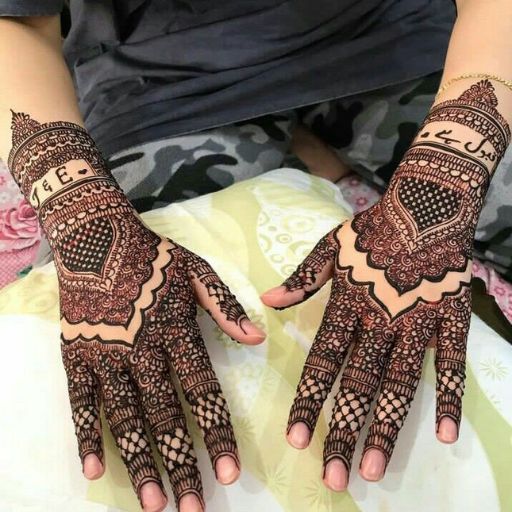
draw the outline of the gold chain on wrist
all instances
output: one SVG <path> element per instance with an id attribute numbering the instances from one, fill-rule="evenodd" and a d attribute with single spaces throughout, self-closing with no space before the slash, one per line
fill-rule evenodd
<path id="1" fill-rule="evenodd" d="M 454 83 L 464 79 L 473 78 L 489 79 L 500 83 L 505 86 L 512 91 L 512 82 L 496 75 L 489 74 L 483 73 L 467 73 L 451 79 L 439 88 L 435 98 L 437 99 L 446 89 Z"/>

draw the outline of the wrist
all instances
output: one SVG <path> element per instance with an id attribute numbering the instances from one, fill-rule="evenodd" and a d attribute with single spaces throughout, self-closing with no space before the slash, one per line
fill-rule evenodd
<path id="1" fill-rule="evenodd" d="M 8 160 L 8 165 L 21 190 L 36 211 L 41 225 L 53 250 L 58 250 L 60 239 L 72 237 L 75 232 L 80 232 L 86 223 L 97 223 L 102 217 L 120 215 L 134 215 L 134 210 L 108 169 L 96 145 L 85 129 L 72 123 L 62 122 L 40 123 L 32 119 L 26 114 L 12 112 L 12 147 Z"/>
<path id="2" fill-rule="evenodd" d="M 434 106 L 427 116 L 410 148 L 405 154 L 394 175 L 387 194 L 394 194 L 411 212 L 416 213 L 419 223 L 429 223 L 432 217 L 438 220 L 433 224 L 441 224 L 457 214 L 458 220 L 458 229 L 474 230 L 493 174 L 510 141 L 510 128 L 497 109 L 498 104 L 493 85 L 486 79 L 473 85 L 458 98 L 445 101 Z"/>

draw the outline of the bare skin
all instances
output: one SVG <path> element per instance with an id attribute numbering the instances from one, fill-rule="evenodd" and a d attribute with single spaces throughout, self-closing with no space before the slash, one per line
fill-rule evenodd
<path id="1" fill-rule="evenodd" d="M 494 74 L 512 80 L 512 71 L 509 56 L 512 46 L 507 35 L 512 29 L 512 5 L 505 1 L 497 1 L 492 4 L 479 2 L 474 0 L 457 0 L 458 18 L 451 38 L 442 84 L 453 78 L 468 73 L 483 73 Z M 312 167 L 318 170 L 314 174 L 333 180 L 338 174 L 331 169 L 337 169 L 339 165 L 333 165 L 331 155 L 327 152 L 321 150 L 321 144 L 315 143 L 310 134 L 306 133 L 300 128 L 295 139 L 295 152 L 304 162 L 312 161 Z M 384 475 L 386 459 L 381 451 L 376 449 L 369 449 L 364 455 L 359 468 L 360 476 L 369 481 L 379 481 Z M 335 491 L 344 491 L 348 484 L 347 468 L 340 460 L 334 459 L 327 464 L 323 478 L 325 485 Z M 299 422 L 293 425 L 286 436 L 290 445 L 298 449 L 307 448 L 312 433 L 306 424 Z M 458 426 L 450 417 L 443 417 L 439 423 L 436 433 L 437 438 L 441 443 L 452 444 L 458 439 Z M 289 293 L 282 287 L 278 287 L 265 293 L 262 297 L 264 303 L 272 307 L 285 307 L 294 301 L 288 298 Z M 510 123 L 512 119 L 512 97 L 510 91 L 495 82 L 499 98 L 501 115 Z M 455 83 L 443 93 L 440 100 L 457 97 L 471 80 L 464 80 Z M 436 342 L 435 337 L 427 343 L 431 347 L 435 347 Z M 320 164 L 313 163 L 317 157 Z"/>
<path id="2" fill-rule="evenodd" d="M 307 165 L 308 169 L 313 175 L 326 179 L 335 183 L 344 177 L 350 174 L 351 170 L 336 154 L 330 147 L 306 127 L 302 125 L 298 125 L 292 133 L 292 137 L 290 151 L 296 155 L 303 163 Z"/>
<path id="3" fill-rule="evenodd" d="M 218 482 L 227 486 L 239 477 L 240 466 L 227 408 L 209 361 L 195 321 L 195 303 L 207 309 L 223 331 L 236 341 L 251 345 L 261 343 L 266 335 L 249 320 L 234 297 L 206 262 L 186 249 L 150 231 L 133 209 L 111 176 L 83 125 L 69 75 L 60 50 L 59 23 L 57 17 L 23 21 L 0 18 L 0 66 L 11 71 L 1 85 L 0 116 L 0 157 L 6 161 L 20 188 L 36 210 L 54 252 L 59 279 L 61 306 L 62 349 L 84 476 L 90 479 L 100 478 L 105 470 L 97 399 L 102 398 L 107 418 L 144 511 L 162 510 L 168 502 L 149 447 L 140 412 L 143 408 L 171 479 L 181 512 L 199 511 L 204 508 L 199 474 L 177 396 L 165 368 L 163 353 L 174 368 L 205 437 Z M 23 59 L 6 51 L 14 41 Z M 204 414 L 215 403 L 214 421 Z M 140 402 L 133 398 L 140 392 Z"/>

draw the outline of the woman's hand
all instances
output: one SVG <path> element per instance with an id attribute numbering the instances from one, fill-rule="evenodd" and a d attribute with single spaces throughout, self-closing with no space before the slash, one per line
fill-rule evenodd
<path id="1" fill-rule="evenodd" d="M 308 298 L 332 277 L 332 289 L 322 322 L 307 358 L 290 414 L 287 434 L 290 443 L 299 449 L 307 446 L 323 404 L 346 358 L 347 362 L 336 397 L 329 432 L 324 447 L 324 482 L 334 490 L 345 490 L 355 445 L 380 384 L 376 407 L 365 444 L 360 474 L 369 481 L 382 478 L 418 385 L 427 343 L 436 338 L 437 403 L 436 424 L 437 437 L 444 442 L 454 442 L 458 437 L 465 372 L 466 343 L 471 313 L 470 285 L 474 231 L 490 178 L 510 139 L 510 127 L 496 109 L 498 103 L 492 83 L 486 80 L 473 85 L 458 98 L 434 106 L 411 147 L 406 153 L 382 199 L 375 205 L 326 235 L 284 284 L 265 293 L 262 298 L 265 304 L 277 308 L 289 307 Z"/>
<path id="2" fill-rule="evenodd" d="M 96 479 L 103 473 L 105 464 L 101 438 L 100 411 L 101 406 L 144 510 L 153 512 L 162 510 L 167 502 L 145 427 L 146 419 L 161 456 L 181 512 L 196 512 L 204 508 L 201 480 L 193 447 L 175 385 L 169 375 L 174 371 L 203 435 L 218 480 L 227 485 L 238 478 L 240 465 L 228 408 L 205 347 L 196 319 L 196 302 L 207 310 L 225 333 L 242 343 L 255 344 L 263 341 L 265 334 L 249 321 L 242 307 L 206 261 L 170 240 L 162 238 L 145 226 L 111 175 L 93 142 L 84 129 L 72 123 L 54 122 L 41 124 L 25 114 L 12 112 L 12 148 L 9 158 L 9 166 L 20 187 L 35 208 L 52 249 L 58 274 L 62 339 L 62 354 L 68 382 L 72 414 L 85 476 Z"/>
<path id="3" fill-rule="evenodd" d="M 228 409 L 196 321 L 196 302 L 210 313 L 223 331 L 236 340 L 249 344 L 261 343 L 265 335 L 249 321 L 241 305 L 205 260 L 170 240 L 162 239 L 147 229 L 133 216 L 118 218 L 111 216 L 87 223 L 80 231 L 67 236 L 56 255 L 61 302 L 62 354 L 67 375 L 73 419 L 85 475 L 92 479 L 101 476 L 104 466 L 100 420 L 100 404 L 136 491 L 145 510 L 157 510 L 166 503 L 158 487 L 163 488 L 150 448 L 149 437 L 143 424 L 146 419 L 167 471 L 177 502 L 188 493 L 196 494 L 198 501 L 186 497 L 179 511 L 198 510 L 198 505 L 204 507 L 201 480 L 193 447 L 175 385 L 169 374 L 173 370 L 202 432 L 218 481 L 227 485 L 238 478 L 240 466 L 235 439 Z"/>
<path id="4" fill-rule="evenodd" d="M 327 234 L 298 268 L 282 286 L 268 292 L 262 296 L 264 303 L 272 307 L 285 308 L 303 301 L 317 291 L 328 279 L 333 278 L 331 292 L 321 325 L 308 355 L 290 413 L 287 432 L 288 442 L 300 450 L 308 445 L 324 402 L 344 362 L 348 358 L 335 399 L 335 404 L 324 448 L 324 480 L 327 486 L 338 491 L 346 488 L 356 442 L 380 385 L 380 391 L 368 436 L 365 441 L 363 461 L 360 470 L 362 476 L 368 480 L 379 480 L 383 475 L 418 385 L 427 343 L 436 337 L 437 401 L 436 430 L 441 441 L 454 442 L 458 435 L 464 379 L 466 340 L 471 312 L 470 277 L 470 262 L 464 273 L 456 277 L 450 276 L 437 283 L 425 282 L 402 296 L 387 282 L 384 272 L 368 266 L 364 254 L 358 253 L 355 244 L 358 238 L 354 225 L 374 224 L 373 218 L 383 215 L 379 204 Z"/>

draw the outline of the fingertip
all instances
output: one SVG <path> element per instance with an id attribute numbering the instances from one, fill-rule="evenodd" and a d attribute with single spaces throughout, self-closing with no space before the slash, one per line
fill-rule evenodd
<path id="1" fill-rule="evenodd" d="M 289 444 L 293 447 L 297 449 L 305 449 L 309 444 L 311 434 L 309 428 L 305 423 L 301 422 L 297 422 L 290 428 L 287 434 L 287 439 Z"/>
<path id="2" fill-rule="evenodd" d="M 440 421 L 438 427 L 436 435 L 438 440 L 443 443 L 447 444 L 451 444 L 457 441 L 458 437 L 458 427 L 455 421 L 451 418 L 447 417 L 443 417 Z"/>
<path id="3" fill-rule="evenodd" d="M 386 459 L 381 450 L 374 448 L 370 448 L 364 455 L 360 466 L 359 473 L 364 479 L 371 482 L 375 482 L 380 480 L 383 478 L 386 466 Z"/>
<path id="4" fill-rule="evenodd" d="M 339 459 L 336 458 L 329 461 L 326 466 L 324 472 L 323 481 L 326 486 L 331 490 L 337 492 L 341 492 L 346 490 L 348 485 L 348 473 L 344 463 Z"/>
<path id="5" fill-rule="evenodd" d="M 203 507 L 201 502 L 196 494 L 191 491 L 180 498 L 178 506 L 179 512 L 203 512 Z"/>
<path id="6" fill-rule="evenodd" d="M 167 498 L 163 492 L 160 486 L 155 482 L 146 482 L 142 487 L 140 492 L 141 496 L 141 501 L 143 506 L 144 512 L 162 512 L 167 504 Z"/>
<path id="7" fill-rule="evenodd" d="M 262 343 L 266 338 L 266 333 L 260 328 L 246 318 L 241 322 L 240 327 L 242 331 L 242 336 L 240 336 L 238 341 L 250 345 L 256 345 Z"/>
<path id="8" fill-rule="evenodd" d="M 263 293 L 260 297 L 263 299 L 263 298 L 272 299 L 273 297 L 277 297 L 281 296 L 287 292 L 287 288 L 283 285 L 282 285 L 275 287 L 268 290 Z"/>
<path id="9" fill-rule="evenodd" d="M 215 471 L 217 479 L 221 484 L 226 485 L 232 484 L 234 482 L 239 478 L 240 473 L 240 469 L 237 463 L 233 457 L 229 455 L 223 455 L 216 460 L 215 467 Z"/>
<path id="10" fill-rule="evenodd" d="M 268 307 L 277 308 L 286 308 L 301 302 L 304 298 L 305 290 L 301 288 L 290 291 L 283 285 L 282 285 L 266 292 L 260 296 L 261 301 Z"/>
<path id="11" fill-rule="evenodd" d="M 86 455 L 83 461 L 83 473 L 86 478 L 90 480 L 94 480 L 98 479 L 103 475 L 105 470 L 104 466 L 96 454 L 90 453 Z"/>

